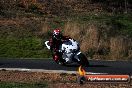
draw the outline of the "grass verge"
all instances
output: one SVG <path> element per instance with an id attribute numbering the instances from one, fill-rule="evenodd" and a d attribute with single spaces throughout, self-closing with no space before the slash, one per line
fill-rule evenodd
<path id="1" fill-rule="evenodd" d="M 47 48 L 43 46 L 41 39 L 37 38 L 32 38 L 32 37 L 30 38 L 21 38 L 23 39 L 12 38 L 2 39 L 1 37 L 0 42 L 0 48 L 1 46 L 0 51 L 0 57 L 4 57 L 19 58 L 47 58 L 51 56 L 50 53 Z"/>

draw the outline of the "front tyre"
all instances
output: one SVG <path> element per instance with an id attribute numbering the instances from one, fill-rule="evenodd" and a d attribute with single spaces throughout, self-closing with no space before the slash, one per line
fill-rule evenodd
<path id="1" fill-rule="evenodd" d="M 78 63 L 83 66 L 89 66 L 89 63 L 85 55 L 81 53 L 78 55 L 79 61 Z"/>

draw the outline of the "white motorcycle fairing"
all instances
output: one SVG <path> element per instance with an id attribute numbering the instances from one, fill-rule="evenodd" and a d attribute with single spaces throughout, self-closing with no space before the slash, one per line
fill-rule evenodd
<path id="1" fill-rule="evenodd" d="M 62 59 L 64 59 L 64 61 L 68 64 L 77 62 L 78 63 L 83 65 L 84 63 L 84 65 L 88 64 L 88 61 L 84 54 L 81 53 L 80 48 L 78 42 L 73 39 L 69 39 L 65 41 L 60 45 L 59 51 L 62 55 Z M 49 41 L 46 41 L 45 44 L 48 49 L 50 49 Z"/>
<path id="2" fill-rule="evenodd" d="M 74 58 L 76 57 L 75 52 L 76 54 L 78 50 L 79 52 L 79 44 L 77 43 L 78 42 L 72 39 L 67 40 L 69 41 L 64 42 L 61 46 L 60 50 L 64 52 L 63 53 L 62 58 L 68 63 L 72 63 L 73 61 L 73 59 L 77 59 L 78 58 Z M 80 60 L 78 60 L 78 61 L 79 61 Z"/>

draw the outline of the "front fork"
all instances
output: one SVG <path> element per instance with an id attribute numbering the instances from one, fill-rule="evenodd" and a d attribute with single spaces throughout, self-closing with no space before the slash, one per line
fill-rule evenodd
<path id="1" fill-rule="evenodd" d="M 74 57 L 78 62 L 80 62 L 80 58 L 78 56 L 82 53 L 80 51 L 76 53 Z"/>

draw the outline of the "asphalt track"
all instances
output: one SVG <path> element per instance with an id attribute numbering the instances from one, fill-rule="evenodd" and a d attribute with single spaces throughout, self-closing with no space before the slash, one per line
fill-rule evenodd
<path id="1" fill-rule="evenodd" d="M 61 66 L 57 64 L 51 59 L 0 59 L 0 68 L 16 68 L 31 69 L 38 69 L 51 70 L 55 70 L 60 71 L 58 70 L 71 71 L 77 71 L 78 67 L 78 65 L 62 66 Z M 86 72 L 100 73 L 115 74 L 125 74 L 132 75 L 132 61 L 99 61 L 99 60 L 97 61 L 89 60 L 90 65 L 89 66 L 85 68 Z"/>

